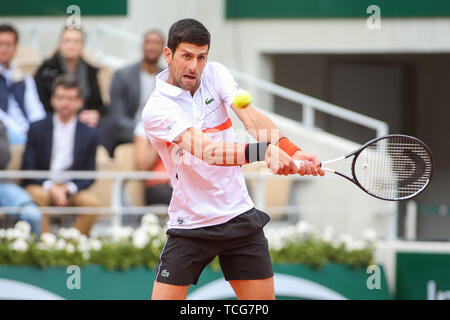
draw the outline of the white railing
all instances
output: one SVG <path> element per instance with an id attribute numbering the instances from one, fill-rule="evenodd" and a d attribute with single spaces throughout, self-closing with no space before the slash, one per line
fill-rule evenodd
<path id="1" fill-rule="evenodd" d="M 123 190 L 125 182 L 131 180 L 164 179 L 168 178 L 167 173 L 136 171 L 65 171 L 58 174 L 58 179 L 109 179 L 113 181 L 111 189 L 111 205 L 107 207 L 41 207 L 41 210 L 49 214 L 113 214 L 113 225 L 118 226 L 122 224 L 122 216 L 125 214 L 141 214 L 150 212 L 161 213 L 167 213 L 167 206 L 162 205 L 142 206 L 124 206 Z M 259 172 L 245 172 L 244 176 L 246 180 L 257 180 L 257 188 L 254 199 L 255 205 L 258 209 L 265 211 L 265 179 L 289 179 L 300 182 L 307 182 L 315 178 L 308 176 L 293 175 L 288 177 L 269 174 L 265 171 Z M 50 171 L 12 170 L 0 170 L 0 177 L 3 179 L 46 179 L 54 177 L 54 173 Z M 286 206 L 271 208 L 277 212 L 283 212 L 289 214 L 298 210 L 297 206 L 287 203 Z M 15 207 L 0 207 L 0 214 L 13 213 L 19 212 L 21 208 Z"/>
<path id="2" fill-rule="evenodd" d="M 281 86 L 238 71 L 230 68 L 229 69 L 237 80 L 243 81 L 251 85 L 275 95 L 302 105 L 303 109 L 302 122 L 307 128 L 315 128 L 315 111 L 319 111 L 366 127 L 375 130 L 378 137 L 388 134 L 388 127 L 387 123 L 367 116 L 344 108 L 298 92 Z"/>

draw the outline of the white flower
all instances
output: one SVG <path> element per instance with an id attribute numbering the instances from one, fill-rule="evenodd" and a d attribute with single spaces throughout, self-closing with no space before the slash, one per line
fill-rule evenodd
<path id="1" fill-rule="evenodd" d="M 282 249 L 285 244 L 287 236 L 286 230 L 280 229 L 268 229 L 266 233 L 266 237 L 268 240 L 270 248 L 272 248 L 276 250 L 278 250 Z"/>
<path id="2" fill-rule="evenodd" d="M 67 234 L 68 232 L 68 238 L 70 239 L 79 241 L 81 236 L 81 234 L 79 230 L 75 228 L 69 228 Z"/>
<path id="3" fill-rule="evenodd" d="M 66 248 L 65 248 L 67 252 L 72 253 L 74 252 L 76 248 L 75 247 L 72 243 L 67 243 L 66 246 Z"/>
<path id="4" fill-rule="evenodd" d="M 334 229 L 330 226 L 325 226 L 321 234 L 321 238 L 323 241 L 331 243 L 333 241 L 334 235 Z"/>
<path id="5" fill-rule="evenodd" d="M 58 233 L 59 237 L 60 237 L 66 240 L 70 240 L 79 241 L 81 234 L 79 230 L 75 228 L 61 228 Z"/>
<path id="6" fill-rule="evenodd" d="M 56 243 L 57 239 L 55 235 L 51 233 L 47 233 L 46 231 L 46 233 L 42 233 L 41 238 L 41 242 L 47 246 L 54 246 Z"/>
<path id="7" fill-rule="evenodd" d="M 87 235 L 81 234 L 78 236 L 78 242 L 83 243 L 81 242 L 85 242 L 89 239 L 85 236 Z"/>
<path id="8" fill-rule="evenodd" d="M 158 217 L 155 214 L 149 213 L 143 216 L 141 220 L 141 225 L 158 225 L 159 223 Z"/>
<path id="9" fill-rule="evenodd" d="M 310 231 L 311 227 L 306 221 L 301 221 L 297 223 L 295 227 L 296 232 L 297 232 L 302 235 L 308 233 Z"/>
<path id="10" fill-rule="evenodd" d="M 365 247 L 365 243 L 363 241 L 354 239 L 354 240 L 347 244 L 346 246 L 348 250 L 363 250 Z"/>
<path id="11" fill-rule="evenodd" d="M 63 239 L 58 239 L 56 243 L 56 248 L 59 250 L 64 250 L 66 246 L 66 241 Z"/>
<path id="12" fill-rule="evenodd" d="M 58 231 L 58 235 L 60 238 L 67 239 L 68 237 L 68 229 L 66 228 L 60 228 Z"/>
<path id="13" fill-rule="evenodd" d="M 77 248 L 80 252 L 84 253 L 86 252 L 90 252 L 88 251 L 92 248 L 90 248 L 90 245 L 88 241 L 83 241 L 79 243 L 78 242 Z"/>
<path id="14" fill-rule="evenodd" d="M 90 249 L 95 251 L 99 251 L 102 247 L 102 242 L 100 240 L 96 239 L 90 239 L 89 242 Z"/>
<path id="15" fill-rule="evenodd" d="M 90 256 L 89 252 L 82 252 L 82 255 L 83 259 L 87 260 L 91 257 Z"/>
<path id="16" fill-rule="evenodd" d="M 354 241 L 353 237 L 349 234 L 344 233 L 344 234 L 339 235 L 337 239 L 334 242 L 335 246 L 340 247 L 338 246 L 343 245 L 347 248 Z"/>
<path id="17" fill-rule="evenodd" d="M 131 227 L 126 227 L 115 226 L 108 228 L 107 233 L 112 242 L 117 242 L 124 241 L 128 240 L 131 236 L 133 232 L 133 228 Z"/>
<path id="18" fill-rule="evenodd" d="M 12 243 L 10 244 L 10 248 L 13 250 L 23 252 L 27 250 L 28 248 L 28 244 L 25 240 L 21 239 L 17 239 Z"/>
<path id="19" fill-rule="evenodd" d="M 141 227 L 142 228 L 147 232 L 150 237 L 156 237 L 160 234 L 161 230 L 160 226 L 158 225 L 149 225 Z"/>
<path id="20" fill-rule="evenodd" d="M 11 241 L 17 239 L 22 238 L 22 232 L 18 229 L 12 228 L 8 228 L 6 231 L 6 239 Z"/>
<path id="21" fill-rule="evenodd" d="M 7 237 L 6 236 L 6 230 L 4 229 L 0 229 L 0 239 Z"/>
<path id="22" fill-rule="evenodd" d="M 31 231 L 31 227 L 29 223 L 25 221 L 21 221 L 17 222 L 14 228 L 20 231 L 20 232 L 28 237 Z"/>
<path id="23" fill-rule="evenodd" d="M 369 243 L 374 243 L 377 239 L 377 234 L 375 230 L 371 229 L 367 229 L 362 232 L 362 236 L 363 240 Z"/>
<path id="24" fill-rule="evenodd" d="M 150 239 L 148 233 L 142 228 L 138 228 L 133 234 L 132 239 L 133 245 L 139 248 L 143 248 L 149 243 Z"/>

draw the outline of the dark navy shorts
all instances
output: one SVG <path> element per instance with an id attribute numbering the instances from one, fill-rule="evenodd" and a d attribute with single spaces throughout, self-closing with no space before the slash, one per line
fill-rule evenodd
<path id="1" fill-rule="evenodd" d="M 254 208 L 223 224 L 193 229 L 178 229 L 172 228 L 167 230 L 168 239 L 162 251 L 156 277 L 157 282 L 175 285 L 185 285 L 196 284 L 203 269 L 218 255 L 223 274 L 226 280 L 252 280 L 269 278 L 273 276 L 273 271 L 269 253 L 268 243 L 262 228 L 269 222 L 270 217 L 265 213 Z"/>

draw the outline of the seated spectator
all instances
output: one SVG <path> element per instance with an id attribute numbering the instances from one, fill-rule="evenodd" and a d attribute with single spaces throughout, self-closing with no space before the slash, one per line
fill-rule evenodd
<path id="1" fill-rule="evenodd" d="M 81 206 L 94 207 L 99 206 L 99 201 L 88 189 L 94 181 L 90 180 L 65 180 L 58 177 L 63 170 L 95 170 L 95 161 L 98 142 L 97 130 L 86 125 L 77 119 L 77 113 L 82 108 L 83 102 L 82 95 L 75 76 L 70 74 L 57 77 L 54 82 L 52 89 L 51 102 L 54 112 L 50 114 L 43 120 L 33 123 L 30 127 L 26 146 L 23 157 L 23 170 L 52 170 L 52 178 L 48 180 L 40 179 L 24 180 L 24 184 L 36 203 L 40 206 Z M 88 235 L 97 218 L 95 214 L 79 214 L 73 226 L 83 234 Z M 43 214 L 42 232 L 49 232 L 51 227 L 48 214 Z"/>
<path id="2" fill-rule="evenodd" d="M 73 74 L 77 76 L 79 85 L 84 103 L 83 108 L 79 115 L 80 121 L 91 127 L 97 127 L 101 117 L 105 112 L 105 108 L 103 104 L 97 77 L 98 69 L 94 67 L 85 61 L 82 56 L 84 45 L 84 37 L 82 29 L 72 29 L 65 27 L 61 34 L 58 49 L 54 55 L 49 59 L 44 61 L 42 65 L 37 69 L 35 77 L 39 96 L 47 112 L 52 112 L 51 101 L 51 89 L 54 79 L 58 76 L 64 74 Z"/>
<path id="3" fill-rule="evenodd" d="M 141 170 L 157 172 L 166 172 L 163 164 L 155 148 L 151 144 L 146 135 L 142 122 L 139 122 L 135 130 L 134 142 L 135 150 L 135 157 L 137 169 Z M 169 204 L 172 196 L 172 188 L 169 183 L 169 179 L 157 180 L 146 180 L 145 198 L 147 205 L 158 204 Z"/>
<path id="4" fill-rule="evenodd" d="M 155 87 L 157 73 L 163 70 L 158 65 L 159 59 L 163 52 L 165 40 L 161 32 L 155 30 L 151 30 L 146 32 L 143 39 L 142 50 L 143 56 L 142 60 L 124 68 L 117 70 L 113 77 L 110 89 L 110 114 L 105 120 L 105 124 L 101 129 L 100 142 L 107 149 L 111 156 L 113 156 L 115 147 L 120 144 L 133 142 L 133 133 L 134 129 L 141 118 L 142 110 Z"/>
<path id="5" fill-rule="evenodd" d="M 18 33 L 11 25 L 0 25 L 0 119 L 7 128 L 9 140 L 10 144 L 25 144 L 27 133 L 30 123 L 44 118 L 46 114 L 37 93 L 35 82 L 32 77 L 23 73 L 13 65 L 12 60 L 16 52 L 18 41 Z"/>
<path id="6" fill-rule="evenodd" d="M 34 232 L 37 236 L 39 238 L 41 230 L 41 221 L 42 217 L 41 212 L 34 202 L 30 195 L 21 187 L 4 179 L 0 179 L 0 207 L 15 207 L 20 208 L 19 212 L 11 214 L 14 219 L 23 220 L 29 223 L 31 227 L 31 232 Z M 0 120 L 0 170 L 5 170 L 10 158 L 9 143 L 8 143 L 6 127 Z"/>

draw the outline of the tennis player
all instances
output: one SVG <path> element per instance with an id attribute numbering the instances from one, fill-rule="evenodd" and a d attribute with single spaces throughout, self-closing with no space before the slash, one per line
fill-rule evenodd
<path id="1" fill-rule="evenodd" d="M 202 271 L 217 255 L 225 278 L 230 284 L 239 299 L 275 299 L 272 265 L 269 254 L 268 243 L 262 229 L 270 219 L 267 214 L 256 209 L 248 193 L 240 165 L 256 161 L 265 161 L 274 174 L 324 175 L 316 156 L 303 151 L 285 137 L 271 120 L 251 106 L 240 110 L 233 105 L 233 99 L 239 88 L 232 76 L 222 64 L 207 61 L 210 44 L 210 32 L 199 22 L 192 19 L 182 19 L 171 26 L 164 55 L 168 68 L 156 76 L 156 87 L 144 108 L 142 116 L 144 127 L 152 145 L 156 148 L 171 179 L 173 193 L 169 207 L 168 238 L 162 251 L 152 294 L 152 299 L 185 299 L 190 285 L 196 284 Z M 234 111 L 258 143 L 237 143 L 229 116 L 230 110 Z M 303 160 L 299 168 L 294 164 L 293 159 Z"/>

